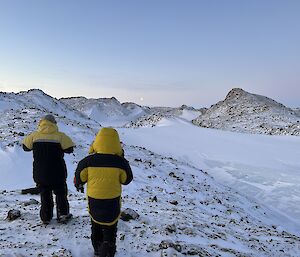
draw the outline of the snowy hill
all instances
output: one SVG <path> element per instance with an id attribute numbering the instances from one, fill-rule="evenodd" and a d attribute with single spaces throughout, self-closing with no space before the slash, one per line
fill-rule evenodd
<path id="1" fill-rule="evenodd" d="M 56 99 L 46 94 L 42 90 L 34 89 L 25 92 L 15 93 L 0 93 L 0 113 L 1 117 L 0 126 L 0 146 L 1 148 L 9 146 L 19 145 L 25 135 L 35 130 L 40 119 L 45 115 L 50 113 L 54 115 L 62 132 L 64 132 L 67 128 L 73 134 L 85 135 L 89 137 L 93 137 L 95 133 L 99 130 L 100 124 L 81 113 L 73 109 Z M 78 149 L 86 143 L 81 140 L 81 143 Z"/>
<path id="2" fill-rule="evenodd" d="M 141 106 L 134 103 L 120 103 L 115 97 L 109 98 L 90 99 L 83 97 L 70 97 L 68 98 L 61 98 L 60 101 L 81 112 L 104 126 L 125 127 L 129 128 L 148 127 L 152 127 L 158 125 L 161 120 L 165 119 L 182 118 L 190 121 L 203 113 L 205 109 L 198 110 L 188 106 L 184 105 L 178 108 L 166 107 L 151 107 Z"/>
<path id="3" fill-rule="evenodd" d="M 204 114 L 193 120 L 193 124 L 203 127 L 234 131 L 248 133 L 253 133 L 273 135 L 300 135 L 300 117 L 299 113 L 269 98 L 259 95 L 249 93 L 241 89 L 237 88 L 231 90 L 223 101 L 221 101 L 207 109 Z"/>
<path id="4" fill-rule="evenodd" d="M 84 97 L 71 97 L 69 98 L 64 98 L 60 99 L 60 101 L 79 111 L 83 113 L 92 119 L 99 122 L 105 126 L 113 126 L 117 127 L 121 126 L 146 114 L 149 113 L 149 108 L 140 106 L 134 103 L 120 103 L 115 97 L 109 98 L 88 99 Z"/>
<path id="5" fill-rule="evenodd" d="M 166 107 L 152 107 L 150 110 L 150 114 L 145 115 L 140 117 L 134 121 L 132 121 L 124 126 L 128 128 L 153 127 L 159 125 L 164 121 L 167 120 L 172 120 L 177 118 L 180 119 L 190 122 L 197 117 L 205 112 L 205 108 L 200 109 L 200 110 L 184 105 L 182 105 L 182 106 L 178 108 Z"/>

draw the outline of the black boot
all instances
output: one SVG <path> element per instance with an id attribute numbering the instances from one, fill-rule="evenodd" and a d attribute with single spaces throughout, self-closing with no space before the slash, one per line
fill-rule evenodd
<path id="1" fill-rule="evenodd" d="M 65 216 L 68 220 L 70 217 L 69 209 L 69 205 L 67 197 L 68 189 L 67 191 L 67 186 L 66 184 L 63 184 L 55 186 L 53 191 L 56 196 L 56 201 L 57 219 L 59 220 L 63 220 Z"/>
<path id="2" fill-rule="evenodd" d="M 97 246 L 99 247 L 94 247 L 94 257 L 100 257 L 100 253 L 99 248 L 101 247 Z"/>
<path id="3" fill-rule="evenodd" d="M 102 242 L 99 248 L 99 255 L 97 256 L 102 257 L 114 257 L 116 252 L 116 246 L 115 242 L 107 241 L 103 241 L 105 242 Z"/>

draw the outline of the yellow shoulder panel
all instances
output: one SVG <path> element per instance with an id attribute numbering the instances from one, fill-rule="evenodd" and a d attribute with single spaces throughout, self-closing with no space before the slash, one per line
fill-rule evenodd
<path id="1" fill-rule="evenodd" d="M 24 138 L 23 143 L 28 149 L 32 150 L 33 146 L 34 137 L 37 132 L 34 132 L 30 134 Z"/>
<path id="2" fill-rule="evenodd" d="M 66 149 L 74 146 L 74 144 L 70 137 L 69 137 L 65 134 L 63 132 L 59 132 L 61 137 L 60 140 L 61 146 L 64 151 Z"/>

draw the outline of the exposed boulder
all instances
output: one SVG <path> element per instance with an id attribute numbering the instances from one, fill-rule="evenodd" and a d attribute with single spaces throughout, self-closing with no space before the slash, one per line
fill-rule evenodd
<path id="1" fill-rule="evenodd" d="M 7 218 L 7 220 L 12 221 L 18 219 L 20 216 L 21 218 L 21 212 L 19 210 L 11 209 L 13 210 L 9 210 L 7 216 L 6 220 Z"/>
<path id="2" fill-rule="evenodd" d="M 140 215 L 135 211 L 129 208 L 125 209 L 125 210 L 121 212 L 121 217 L 120 215 L 121 220 L 126 221 L 132 220 L 136 220 L 138 219 Z"/>

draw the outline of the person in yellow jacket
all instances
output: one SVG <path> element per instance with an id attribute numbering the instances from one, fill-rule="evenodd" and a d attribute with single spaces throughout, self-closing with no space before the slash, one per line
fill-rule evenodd
<path id="1" fill-rule="evenodd" d="M 46 115 L 39 122 L 37 131 L 33 132 L 23 140 L 23 147 L 24 151 L 33 151 L 33 178 L 35 182 L 39 187 L 41 199 L 41 204 L 40 217 L 44 224 L 48 224 L 51 220 L 53 216 L 53 209 L 54 205 L 52 191 L 56 196 L 56 203 L 57 217 L 58 221 L 64 221 L 72 217 L 69 211 L 69 205 L 67 197 L 67 184 L 66 186 L 67 170 L 64 158 L 64 153 L 72 153 L 73 151 L 74 144 L 70 138 L 63 133 L 58 131 L 56 121 L 53 115 Z"/>
<path id="2" fill-rule="evenodd" d="M 97 135 L 89 151 L 90 154 L 79 162 L 75 173 L 74 184 L 78 191 L 82 189 L 84 184 L 87 183 L 87 192 L 89 213 L 91 217 L 92 229 L 91 239 L 95 253 L 95 257 L 114 257 L 116 250 L 116 241 L 117 225 L 121 210 L 121 199 L 122 185 L 127 185 L 132 181 L 133 177 L 129 163 L 124 157 L 118 133 L 114 128 L 102 128 Z"/>

